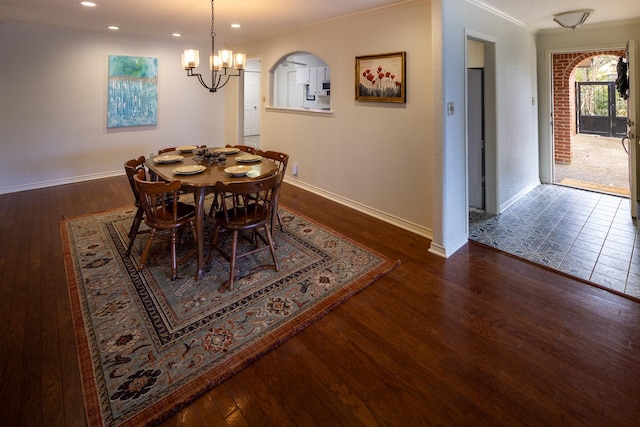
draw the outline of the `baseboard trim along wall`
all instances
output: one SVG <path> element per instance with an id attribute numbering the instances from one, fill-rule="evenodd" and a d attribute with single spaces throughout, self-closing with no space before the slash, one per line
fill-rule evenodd
<path id="1" fill-rule="evenodd" d="M 116 176 L 125 174 L 120 170 L 112 171 L 66 178 L 62 179 L 38 182 L 17 186 L 0 188 L 0 194 L 5 194 L 36 189 L 68 184 L 92 180 Z"/>
<path id="2" fill-rule="evenodd" d="M 296 186 L 351 208 L 401 228 L 432 240 L 433 236 L 432 230 L 416 224 L 361 204 L 335 194 L 302 182 L 285 177 L 285 182 L 292 185 Z"/>

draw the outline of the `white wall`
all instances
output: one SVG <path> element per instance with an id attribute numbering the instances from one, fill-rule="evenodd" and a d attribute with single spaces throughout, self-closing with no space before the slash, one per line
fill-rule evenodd
<path id="1" fill-rule="evenodd" d="M 540 175 L 543 182 L 552 182 L 553 154 L 551 120 L 552 91 L 551 70 L 551 57 L 553 53 L 582 51 L 619 48 L 624 49 L 628 40 L 633 39 L 640 42 L 640 22 L 605 26 L 599 25 L 579 27 L 575 30 L 562 29 L 542 32 L 537 35 L 537 44 L 538 66 L 539 109 L 540 159 L 541 157 Z"/>
<path id="2" fill-rule="evenodd" d="M 432 92 L 430 38 L 430 9 L 428 1 L 417 1 L 398 7 L 385 9 L 305 27 L 293 32 L 245 44 L 232 46 L 234 51 L 243 51 L 250 57 L 261 57 L 263 97 L 268 100 L 262 107 L 261 148 L 290 153 L 290 164 L 298 165 L 298 175 L 293 177 L 290 167 L 287 173 L 288 181 L 355 207 L 429 237 L 433 221 L 431 136 L 432 122 Z M 270 70 L 282 56 L 299 51 L 311 52 L 325 61 L 331 70 L 331 114 L 294 113 L 266 108 L 269 102 Z M 355 56 L 390 53 L 406 50 L 406 104 L 355 102 Z"/>
<path id="3" fill-rule="evenodd" d="M 466 34 L 473 33 L 494 42 L 496 62 L 495 67 L 497 86 L 494 93 L 497 109 L 490 119 L 495 121 L 495 159 L 490 160 L 495 163 L 497 202 L 500 209 L 504 209 L 538 183 L 537 110 L 531 99 L 537 96 L 535 41 L 533 33 L 490 12 L 463 0 L 433 0 L 434 8 L 439 9 L 442 22 L 442 97 L 440 102 L 436 100 L 442 118 L 442 147 L 436 149 L 442 152 L 435 157 L 441 158 L 442 182 L 436 192 L 436 200 L 441 204 L 442 219 L 435 222 L 443 224 L 441 231 L 434 230 L 434 242 L 431 251 L 449 254 L 467 241 L 468 217 L 466 193 L 465 98 L 465 58 Z M 450 101 L 457 107 L 455 115 L 447 115 L 445 109 Z M 436 87 L 441 83 L 436 81 Z"/>
<path id="4" fill-rule="evenodd" d="M 0 193 L 47 186 L 123 173 L 124 160 L 155 152 L 159 148 L 188 144 L 224 145 L 224 93 L 212 95 L 199 85 L 195 78 L 188 78 L 180 65 L 180 53 L 187 47 L 197 47 L 206 52 L 209 45 L 195 46 L 193 42 L 155 39 L 134 39 L 118 35 L 62 31 L 2 24 L 0 29 L 0 144 L 2 151 L 0 158 Z M 157 57 L 159 66 L 158 97 L 158 126 L 106 129 L 108 55 Z"/>

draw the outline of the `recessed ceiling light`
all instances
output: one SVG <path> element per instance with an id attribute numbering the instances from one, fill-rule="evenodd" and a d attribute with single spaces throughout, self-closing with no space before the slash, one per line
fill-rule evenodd
<path id="1" fill-rule="evenodd" d="M 240 24 L 235 23 L 230 25 L 232 28 L 239 28 L 241 27 Z"/>
<path id="2" fill-rule="evenodd" d="M 120 28 L 119 26 L 115 26 L 111 25 L 107 27 L 108 29 L 113 30 L 119 30 Z"/>
<path id="3" fill-rule="evenodd" d="M 183 34 L 179 33 L 175 32 L 177 33 L 172 33 L 172 36 L 175 37 L 182 37 L 182 35 Z"/>
<path id="4" fill-rule="evenodd" d="M 83 1 L 79 3 L 83 6 L 90 7 L 95 7 L 96 5 L 96 3 L 87 1 Z"/>

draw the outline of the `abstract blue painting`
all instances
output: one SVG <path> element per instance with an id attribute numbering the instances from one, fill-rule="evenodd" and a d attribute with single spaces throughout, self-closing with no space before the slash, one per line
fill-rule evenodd
<path id="1" fill-rule="evenodd" d="M 122 56 L 109 55 L 107 128 L 157 125 L 157 106 L 158 58 Z"/>

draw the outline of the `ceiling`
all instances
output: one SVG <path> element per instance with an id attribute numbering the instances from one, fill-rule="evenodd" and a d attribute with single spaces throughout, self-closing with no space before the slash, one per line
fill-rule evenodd
<path id="1" fill-rule="evenodd" d="M 107 25 L 119 25 L 121 34 L 142 35 L 165 38 L 176 32 L 183 34 L 183 39 L 194 40 L 209 40 L 211 7 L 211 0 L 91 0 L 98 5 L 93 8 L 81 7 L 78 0 L 0 0 L 0 21 L 93 31 L 108 32 Z M 215 28 L 217 39 L 228 43 L 254 39 L 264 35 L 282 31 L 347 14 L 406 1 L 401 0 L 215 0 Z M 240 29 L 229 28 L 231 23 L 240 23 Z"/>
<path id="2" fill-rule="evenodd" d="M 121 34 L 138 36 L 169 37 L 175 32 L 182 33 L 185 40 L 209 40 L 210 20 L 210 0 L 94 0 L 98 6 L 94 8 L 81 7 L 77 0 L 0 0 L 0 21 L 49 27 L 101 32 L 108 32 L 107 25 L 119 25 Z M 215 5 L 215 27 L 218 39 L 227 43 L 242 42 L 340 16 L 412 0 L 234 0 L 216 0 Z M 585 25 L 634 19 L 640 20 L 640 0 L 536 0 L 533 8 L 531 0 L 466 0 L 495 11 L 534 30 L 559 28 L 552 20 L 554 14 L 566 11 L 589 8 L 594 10 Z M 242 24 L 240 29 L 229 28 L 232 22 Z"/>
<path id="3" fill-rule="evenodd" d="M 520 22 L 535 30 L 560 29 L 559 25 L 553 21 L 553 16 L 563 12 L 586 9 L 592 9 L 593 11 L 584 25 L 602 24 L 623 21 L 640 21 L 640 1 L 634 0 L 535 0 L 535 2 L 531 0 L 467 0 L 472 3 L 483 4 Z"/>

